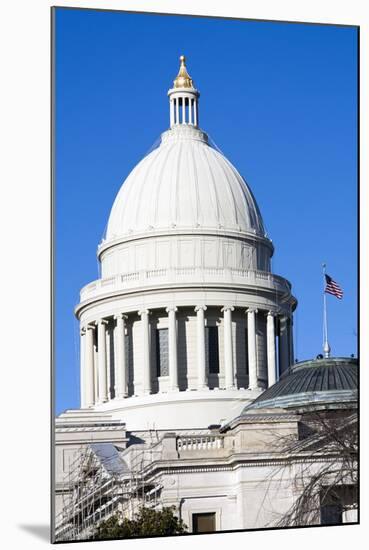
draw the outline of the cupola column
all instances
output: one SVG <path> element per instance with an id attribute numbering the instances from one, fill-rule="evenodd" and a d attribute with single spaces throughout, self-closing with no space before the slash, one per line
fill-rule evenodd
<path id="1" fill-rule="evenodd" d="M 267 315 L 267 359 L 268 381 L 268 388 L 276 382 L 276 354 L 275 331 L 275 321 L 274 323 L 275 312 L 269 311 Z"/>
<path id="2" fill-rule="evenodd" d="M 191 126 L 193 123 L 193 99 L 191 98 L 187 101 L 189 101 L 189 121 L 188 121 Z"/>
<path id="3" fill-rule="evenodd" d="M 234 311 L 234 306 L 224 306 L 222 310 L 224 317 L 224 353 L 225 375 L 225 385 L 226 389 L 230 389 L 234 388 L 234 376 L 233 353 L 232 323 L 232 311 Z"/>
<path id="4" fill-rule="evenodd" d="M 102 403 L 108 401 L 107 384 L 107 369 L 106 346 L 106 327 L 107 321 L 101 318 L 98 322 L 98 357 L 99 391 L 99 402 Z"/>
<path id="5" fill-rule="evenodd" d="M 258 310 L 257 309 L 249 308 L 247 311 L 248 342 L 248 350 L 249 372 L 249 389 L 253 390 L 258 388 L 257 367 L 256 342 L 256 329 L 255 316 Z"/>
<path id="6" fill-rule="evenodd" d="M 85 407 L 92 407 L 94 404 L 94 337 L 94 333 L 95 327 L 92 325 L 87 325 L 86 330 L 86 344 L 84 354 L 84 369 L 85 373 L 84 377 L 85 393 Z"/>
<path id="7" fill-rule="evenodd" d="M 115 344 L 115 395 L 116 399 L 122 399 L 127 396 L 127 373 L 126 355 L 125 344 L 125 322 L 128 316 L 121 314 L 115 315 L 116 323 L 114 338 Z"/>
<path id="8" fill-rule="evenodd" d="M 174 99 L 175 104 L 175 108 L 176 116 L 175 123 L 178 124 L 180 123 L 179 114 L 179 101 L 178 97 Z"/>
<path id="9" fill-rule="evenodd" d="M 172 127 L 173 126 L 175 122 L 174 115 L 174 101 L 172 97 L 170 100 L 170 127 Z"/>
<path id="10" fill-rule="evenodd" d="M 169 326 L 168 331 L 168 350 L 169 364 L 170 386 L 172 391 L 178 391 L 178 362 L 177 339 L 177 325 L 176 316 L 177 308 L 173 306 L 165 309 L 168 314 L 168 322 Z"/>
<path id="11" fill-rule="evenodd" d="M 198 389 L 201 390 L 207 388 L 206 379 L 206 368 L 205 337 L 205 310 L 208 308 L 204 305 L 202 306 L 198 306 L 194 309 L 197 314 L 197 352 L 198 374 Z"/>
<path id="12" fill-rule="evenodd" d="M 151 394 L 151 380 L 150 357 L 150 337 L 149 314 L 149 310 L 145 309 L 138 312 L 141 317 L 142 329 L 143 362 L 143 394 Z"/>

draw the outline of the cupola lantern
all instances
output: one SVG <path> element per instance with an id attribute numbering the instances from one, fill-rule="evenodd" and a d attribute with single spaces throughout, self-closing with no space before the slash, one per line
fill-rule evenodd
<path id="1" fill-rule="evenodd" d="M 173 87 L 167 92 L 170 100 L 170 127 L 172 128 L 179 125 L 187 125 L 195 127 L 198 127 L 198 104 L 199 92 L 195 89 L 193 81 L 187 71 L 186 63 L 186 59 L 183 54 L 180 58 L 180 68 L 178 74 L 173 83 Z"/>

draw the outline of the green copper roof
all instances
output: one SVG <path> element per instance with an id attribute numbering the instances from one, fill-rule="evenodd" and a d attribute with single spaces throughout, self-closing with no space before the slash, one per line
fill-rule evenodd
<path id="1" fill-rule="evenodd" d="M 295 364 L 277 382 L 258 397 L 252 404 L 245 407 L 243 412 L 257 408 L 282 407 L 290 407 L 326 402 L 331 404 L 335 402 L 340 403 L 357 400 L 358 375 L 358 362 L 356 358 L 329 358 L 327 359 L 316 359 Z"/>

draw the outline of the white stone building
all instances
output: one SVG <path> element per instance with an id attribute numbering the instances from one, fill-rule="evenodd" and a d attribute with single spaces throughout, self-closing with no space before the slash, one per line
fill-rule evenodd
<path id="1" fill-rule="evenodd" d="M 173 504 L 192 531 L 254 528 L 272 525 L 275 518 L 269 508 L 260 506 L 265 494 L 266 468 L 273 468 L 274 443 L 266 434 L 272 422 L 274 432 L 297 434 L 299 420 L 295 412 L 247 413 L 248 407 L 285 374 L 293 363 L 293 312 L 297 304 L 288 281 L 271 272 L 272 243 L 265 232 L 262 217 L 252 192 L 238 171 L 220 152 L 210 145 L 206 134 L 199 126 L 199 94 L 188 74 L 183 56 L 179 72 L 169 93 L 170 128 L 162 134 L 160 144 L 135 167 L 122 186 L 112 206 L 105 237 L 98 247 L 98 257 L 101 264 L 101 278 L 85 285 L 75 312 L 81 326 L 81 409 L 65 411 L 56 421 L 56 514 L 60 537 L 87 537 L 86 517 L 73 520 L 73 475 L 82 476 L 81 462 L 98 462 L 101 479 L 120 479 L 103 499 L 104 517 L 121 504 L 143 500 L 154 505 Z M 277 509 L 287 509 L 293 499 L 289 482 L 282 486 L 269 484 L 269 500 L 278 503 Z M 140 477 L 141 497 L 131 489 Z M 91 511 L 89 527 L 97 520 Z M 133 463 L 141 456 L 140 468 Z"/>

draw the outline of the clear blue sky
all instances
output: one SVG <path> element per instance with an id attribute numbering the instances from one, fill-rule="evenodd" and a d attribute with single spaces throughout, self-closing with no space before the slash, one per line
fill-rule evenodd
<path id="1" fill-rule="evenodd" d="M 272 271 L 289 279 L 299 303 L 295 316 L 295 355 L 300 360 L 314 357 L 321 352 L 322 330 L 322 261 L 327 262 L 327 271 L 345 290 L 343 301 L 328 295 L 330 344 L 334 355 L 356 354 L 357 306 L 357 29 L 345 27 L 230 20 L 57 8 L 56 13 L 56 287 L 56 412 L 79 406 L 79 327 L 72 310 L 79 300 L 79 288 L 98 277 L 96 250 L 103 234 L 114 198 L 126 177 L 168 126 L 169 116 L 167 93 L 178 70 L 178 56 L 187 55 L 189 72 L 200 92 L 200 124 L 246 179 L 258 201 L 268 233 L 275 246 Z"/>

